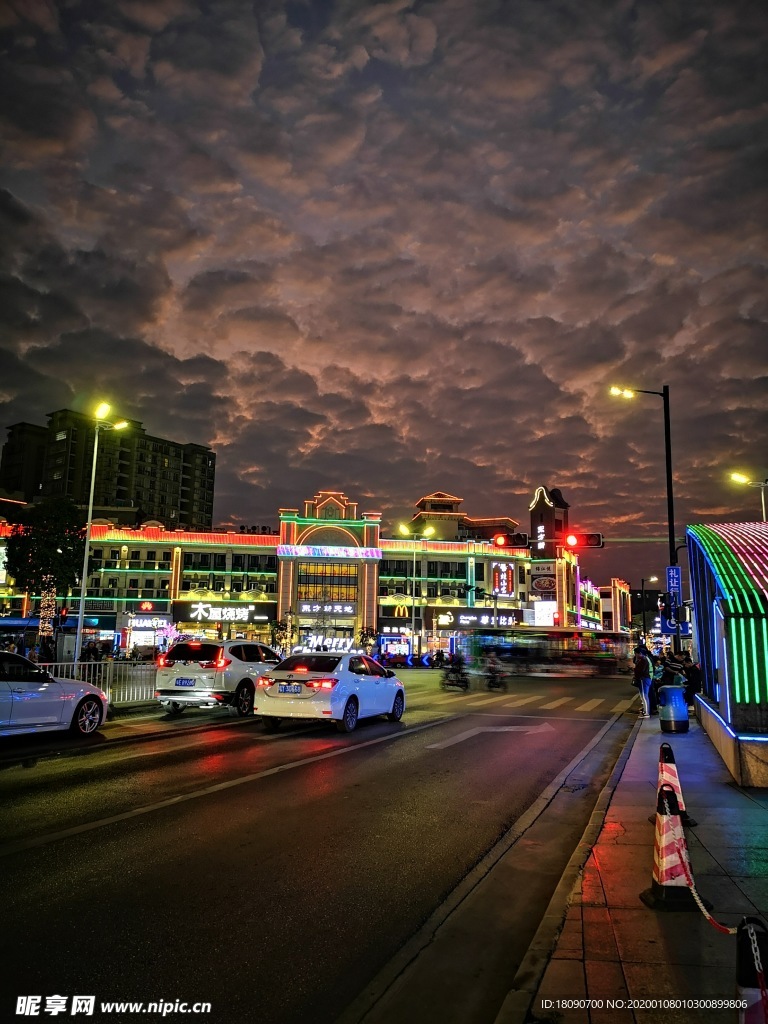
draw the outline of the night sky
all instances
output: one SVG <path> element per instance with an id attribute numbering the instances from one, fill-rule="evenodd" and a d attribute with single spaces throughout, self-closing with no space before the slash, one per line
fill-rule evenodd
<path id="1" fill-rule="evenodd" d="M 660 574 L 667 560 L 662 402 L 651 395 L 624 402 L 607 396 L 613 382 L 651 390 L 670 384 L 677 532 L 688 523 L 760 518 L 760 491 L 728 482 L 730 469 L 768 478 L 766 227 L 768 87 L 766 81 L 767 5 L 736 0 L 446 0 L 369 3 L 362 0 L 0 0 L 0 428 L 66 407 L 87 411 L 103 398 L 154 434 L 213 446 L 217 456 L 216 525 L 275 524 L 277 507 L 296 507 L 321 488 L 339 489 L 394 525 L 422 495 L 440 489 L 462 496 L 469 515 L 510 515 L 528 530 L 528 504 L 538 484 L 562 488 L 574 527 L 616 538 L 663 538 L 660 544 L 612 544 L 583 560 L 595 582 Z"/>

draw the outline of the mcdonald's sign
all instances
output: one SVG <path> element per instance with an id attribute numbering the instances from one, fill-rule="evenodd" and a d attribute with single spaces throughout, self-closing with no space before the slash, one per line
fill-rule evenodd
<path id="1" fill-rule="evenodd" d="M 393 617 L 398 618 L 409 618 L 409 610 L 407 606 L 403 604 L 395 605 L 392 611 Z"/>

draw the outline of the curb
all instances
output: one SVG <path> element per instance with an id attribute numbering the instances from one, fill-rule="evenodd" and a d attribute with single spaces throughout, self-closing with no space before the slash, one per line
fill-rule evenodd
<path id="1" fill-rule="evenodd" d="M 495 1019 L 494 1024 L 524 1024 L 540 986 L 544 973 L 554 951 L 583 868 L 600 834 L 608 807 L 630 755 L 642 724 L 638 719 L 608 779 L 599 795 L 587 826 L 563 873 L 537 930 L 512 982 L 511 988 Z"/>

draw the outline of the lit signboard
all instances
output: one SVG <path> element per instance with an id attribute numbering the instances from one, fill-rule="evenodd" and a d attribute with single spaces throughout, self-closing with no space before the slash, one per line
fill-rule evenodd
<path id="1" fill-rule="evenodd" d="M 321 602 L 303 601 L 299 600 L 297 604 L 297 611 L 299 615 L 322 616 L 350 616 L 354 617 L 356 614 L 356 607 L 355 603 L 345 602 Z"/>
<path id="2" fill-rule="evenodd" d="M 237 603 L 190 601 L 190 602 L 173 602 L 173 620 L 178 622 L 215 623 L 259 623 L 276 621 L 276 613 L 277 607 L 275 602 Z"/>
<path id="3" fill-rule="evenodd" d="M 514 564 L 504 563 L 492 563 L 492 588 L 494 592 L 501 596 L 515 597 L 515 568 Z"/>
<path id="4" fill-rule="evenodd" d="M 278 557 L 285 558 L 334 558 L 377 561 L 382 559 L 382 551 L 378 548 L 339 546 L 331 545 L 278 545 L 277 550 Z"/>

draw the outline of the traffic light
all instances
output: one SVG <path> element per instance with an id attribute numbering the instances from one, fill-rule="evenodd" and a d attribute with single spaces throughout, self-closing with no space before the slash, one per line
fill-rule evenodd
<path id="1" fill-rule="evenodd" d="M 62 628 L 65 624 L 68 616 L 68 609 L 65 605 L 61 610 L 59 614 L 59 623 Z"/>
<path id="2" fill-rule="evenodd" d="M 561 626 L 561 614 L 557 611 L 553 613 L 553 626 Z"/>
<path id="3" fill-rule="evenodd" d="M 605 545 L 602 533 L 569 533 L 566 537 L 566 546 L 572 549 L 577 548 L 601 548 Z"/>
<path id="4" fill-rule="evenodd" d="M 666 619 L 669 620 L 673 618 L 672 602 L 671 593 L 661 593 L 658 599 L 658 606 L 661 616 Z"/>
<path id="5" fill-rule="evenodd" d="M 493 536 L 492 542 L 495 547 L 502 548 L 516 548 L 529 546 L 529 535 L 526 533 L 516 533 L 512 534 L 506 533 L 499 533 Z"/>

